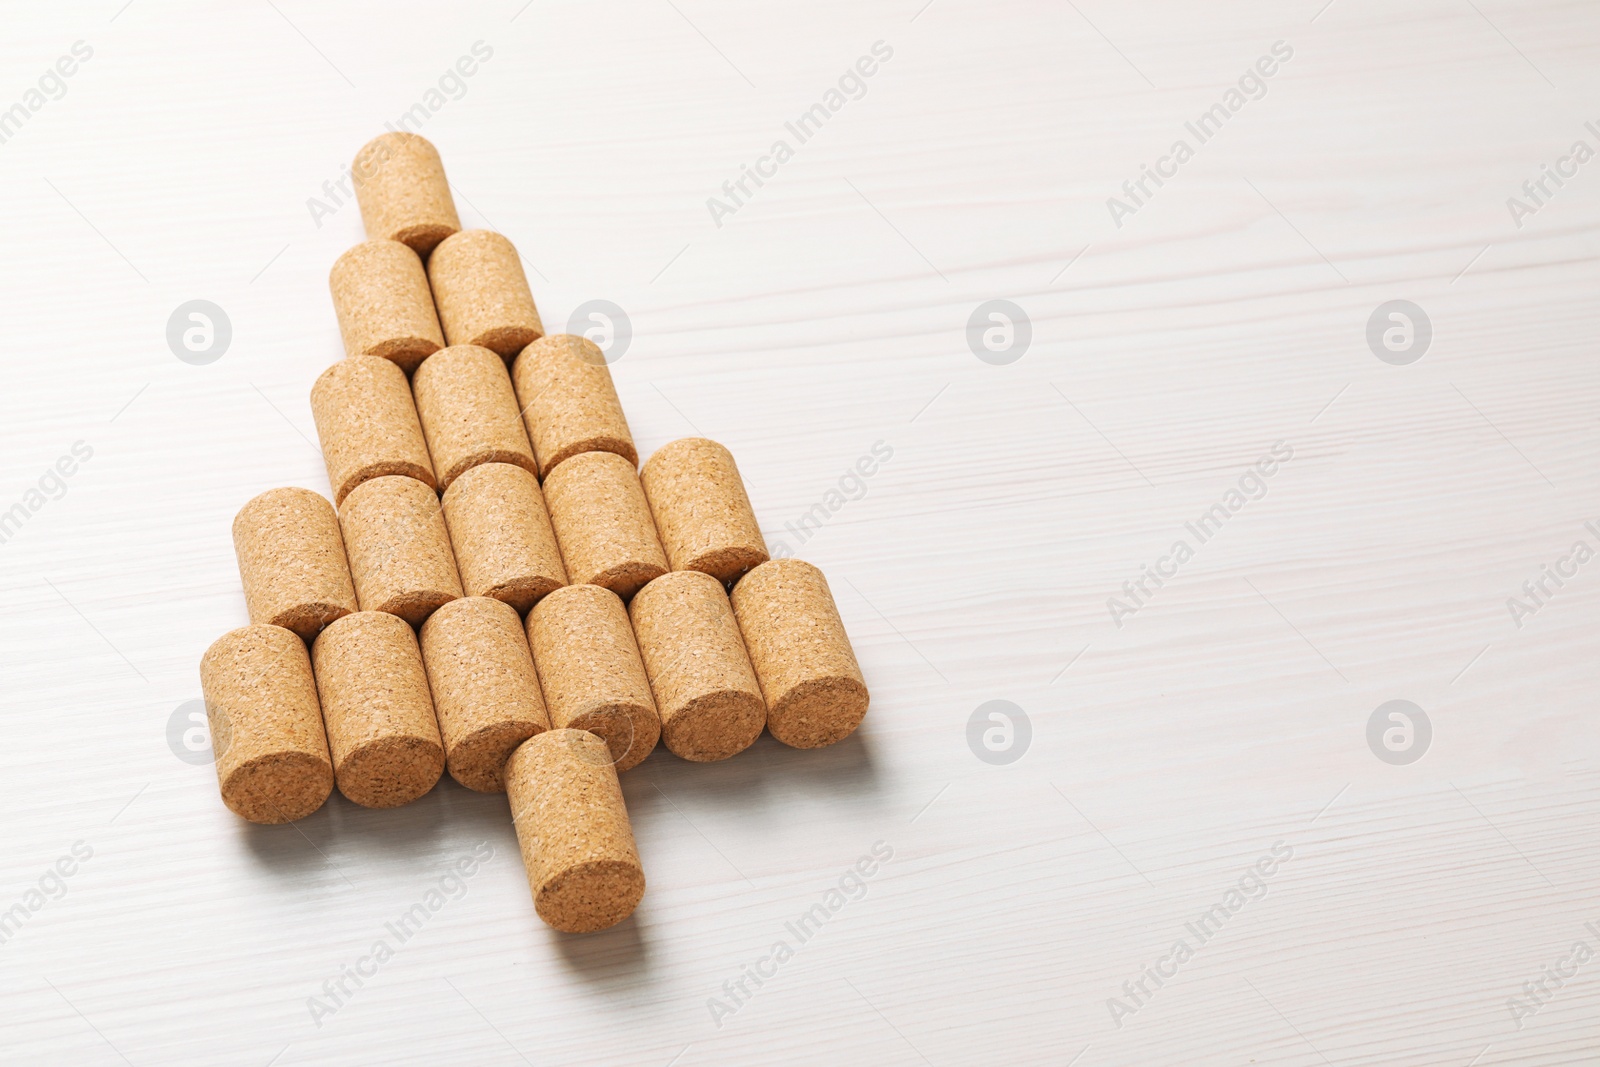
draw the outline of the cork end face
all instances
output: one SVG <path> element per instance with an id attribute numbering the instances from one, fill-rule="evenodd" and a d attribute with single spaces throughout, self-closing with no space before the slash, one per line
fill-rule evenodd
<path id="1" fill-rule="evenodd" d="M 422 257 L 426 258 L 438 244 L 458 232 L 459 228 L 440 223 L 420 223 L 399 228 L 385 236 L 409 246 Z"/>
<path id="2" fill-rule="evenodd" d="M 460 597 L 458 593 L 439 590 L 419 590 L 397 594 L 372 609 L 400 617 L 414 628 L 420 627 L 436 609 Z"/>
<path id="3" fill-rule="evenodd" d="M 541 457 L 541 478 L 548 477 L 551 471 L 564 461 L 578 455 L 590 452 L 609 452 L 620 456 L 637 467 L 637 451 L 630 439 L 606 435 L 587 438 L 569 445 L 547 458 Z"/>
<path id="4" fill-rule="evenodd" d="M 618 860 L 595 860 L 568 868 L 538 887 L 534 895 L 535 911 L 544 922 L 557 930 L 568 933 L 589 933 L 609 928 L 630 916 L 642 898 L 645 888 L 644 874 L 637 865 Z"/>
<path id="5" fill-rule="evenodd" d="M 769 709 L 767 727 L 775 739 L 789 746 L 802 749 L 823 747 L 842 740 L 858 727 L 868 709 L 869 697 L 866 687 L 857 679 L 846 677 L 830 677 L 809 680 L 797 685 Z"/>
<path id="6" fill-rule="evenodd" d="M 572 583 L 596 585 L 616 593 L 625 602 L 651 581 L 667 573 L 667 569 L 656 564 L 640 561 L 629 561 L 588 577 L 582 582 Z"/>
<path id="7" fill-rule="evenodd" d="M 708 694 L 691 702 L 671 716 L 662 728 L 662 741 L 669 750 L 681 758 L 697 762 L 710 762 L 726 759 L 746 749 L 759 737 L 767 718 L 765 704 L 758 695 L 743 690 L 727 690 Z"/>
<path id="8" fill-rule="evenodd" d="M 396 364 L 408 375 L 412 374 L 423 361 L 442 347 L 437 342 L 428 338 L 416 337 L 391 338 L 371 346 L 359 354 L 388 359 Z"/>
<path id="9" fill-rule="evenodd" d="M 762 546 L 728 546 L 703 553 L 686 562 L 681 569 L 707 573 L 727 585 L 734 583 L 747 572 L 768 561 L 769 555 Z"/>
<path id="10" fill-rule="evenodd" d="M 296 821 L 317 812 L 331 794 L 334 781 L 333 769 L 328 761 L 303 752 L 290 751 L 261 756 L 237 767 L 220 786 L 223 802 L 232 812 L 253 823 L 275 825 Z"/>
<path id="11" fill-rule="evenodd" d="M 447 760 L 449 775 L 463 786 L 478 792 L 505 792 L 505 766 L 512 753 L 526 740 L 545 730 L 544 724 L 530 721 L 518 721 L 497 724 L 477 731 L 452 747 Z"/>
<path id="12" fill-rule="evenodd" d="M 486 330 L 472 337 L 467 343 L 490 349 L 506 360 L 512 360 L 527 346 L 543 336 L 542 328 L 532 325 L 501 326 Z"/>
<path id="13" fill-rule="evenodd" d="M 475 452 L 457 462 L 441 476 L 440 485 L 446 489 L 461 475 L 478 466 L 491 463 L 512 464 L 537 475 L 537 465 L 531 454 L 505 449 L 486 448 Z"/>
<path id="14" fill-rule="evenodd" d="M 508 604 L 520 614 L 526 615 L 539 601 L 565 584 L 551 577 L 528 577 L 517 579 L 497 585 L 478 594 L 496 599 Z"/>
<path id="15" fill-rule="evenodd" d="M 443 750 L 435 741 L 415 737 L 387 737 L 361 746 L 347 756 L 334 771 L 339 790 L 346 798 L 361 806 L 380 809 L 398 807 L 425 795 L 437 782 L 444 770 L 445 762 Z"/>
<path id="16" fill-rule="evenodd" d="M 313 641 L 326 626 L 352 612 L 352 606 L 332 603 L 310 603 L 297 605 L 280 612 L 270 619 L 262 621 L 291 630 L 307 642 Z"/>
<path id="17" fill-rule="evenodd" d="M 389 476 L 402 476 L 414 479 L 433 489 L 438 489 L 432 469 L 407 461 L 384 461 L 369 464 L 354 471 L 335 489 L 335 505 L 342 505 L 351 492 L 363 484 L 377 478 Z"/>
<path id="18" fill-rule="evenodd" d="M 612 703 L 602 705 L 585 712 L 566 724 L 567 728 L 592 733 L 604 740 L 617 773 L 627 771 L 642 762 L 654 749 L 660 738 L 660 721 L 655 708 L 635 703 Z"/>

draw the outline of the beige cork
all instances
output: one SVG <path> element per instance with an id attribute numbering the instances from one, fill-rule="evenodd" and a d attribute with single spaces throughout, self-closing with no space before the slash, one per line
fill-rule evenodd
<path id="1" fill-rule="evenodd" d="M 544 495 L 569 579 L 574 584 L 588 583 L 604 587 L 626 598 L 669 568 L 633 464 L 612 452 L 592 452 L 575 456 L 553 471 L 544 484 Z"/>
<path id="2" fill-rule="evenodd" d="M 423 265 L 416 252 L 399 241 L 377 239 L 354 246 L 337 259 L 330 273 L 330 287 L 346 354 L 388 358 L 410 374 L 423 359 L 445 346 Z"/>
<path id="3" fill-rule="evenodd" d="M 645 880 L 617 776 L 601 739 L 580 730 L 555 729 L 528 740 L 514 752 L 506 768 L 507 792 L 537 915 L 546 923 L 561 932 L 586 933 L 608 928 L 630 916 L 645 892 Z"/>
<path id="4" fill-rule="evenodd" d="M 731 603 L 768 707 L 767 730 L 780 742 L 798 748 L 816 748 L 837 742 L 854 731 L 867 711 L 869 696 L 849 640 L 824 576 L 816 567 L 794 558 L 766 562 L 746 574 L 733 589 Z"/>
<path id="5" fill-rule="evenodd" d="M 339 517 L 362 612 L 387 612 L 398 616 L 417 627 L 438 607 L 463 595 L 439 502 L 432 489 L 414 479 L 388 475 L 360 484 L 339 508 Z"/>
<path id="6" fill-rule="evenodd" d="M 626 609 L 617 595 L 596 585 L 572 585 L 549 594 L 534 607 L 527 618 L 527 633 L 550 718 L 554 727 L 588 730 L 605 739 L 619 772 L 633 768 L 651 752 L 659 740 L 660 722 Z"/>
<path id="7" fill-rule="evenodd" d="M 315 382 L 311 395 L 312 409 L 336 505 L 341 503 L 355 487 L 372 478 L 400 474 L 416 479 L 432 489 L 437 483 L 405 374 L 393 361 L 373 356 L 352 356 L 327 369 Z"/>
<path id="8" fill-rule="evenodd" d="M 359 150 L 351 167 L 364 226 L 368 238 L 397 240 L 409 246 L 422 256 L 427 256 L 441 241 L 460 230 L 459 220 L 438 151 L 429 141 L 413 133 L 396 131 L 379 135 Z"/>
<path id="9" fill-rule="evenodd" d="M 692 761 L 724 760 L 748 747 L 760 734 L 767 720 L 765 703 L 725 591 L 718 580 L 700 571 L 676 571 L 654 579 L 633 598 L 629 613 L 661 721 L 662 741 L 672 753 Z"/>
<path id="10" fill-rule="evenodd" d="M 316 812 L 331 794 L 334 775 L 318 696 L 304 642 L 290 630 L 274 625 L 250 625 L 219 637 L 202 657 L 200 672 L 220 791 L 225 806 L 251 823 L 275 824 L 295 821 Z"/>
<path id="11" fill-rule="evenodd" d="M 724 446 L 704 438 L 682 438 L 660 448 L 641 470 L 641 482 L 672 569 L 702 571 L 726 583 L 734 582 L 745 572 L 767 560 L 769 555 L 733 457 Z"/>
<path id="12" fill-rule="evenodd" d="M 512 751 L 525 740 L 549 728 L 550 724 L 521 620 L 514 609 L 499 600 L 471 596 L 448 603 L 431 615 L 420 631 L 420 645 L 444 743 L 448 772 L 461 785 L 480 792 L 504 792 L 503 768 Z"/>
<path id="13" fill-rule="evenodd" d="M 512 463 L 536 473 L 537 466 L 518 411 L 516 398 L 503 359 L 487 348 L 465 344 L 448 347 L 427 358 L 415 372 L 412 383 L 416 407 L 440 486 L 447 487 L 463 472 L 482 463 Z"/>
<path id="14" fill-rule="evenodd" d="M 340 793 L 353 802 L 373 809 L 401 806 L 427 793 L 439 779 L 445 766 L 444 751 L 426 674 L 415 634 L 405 622 L 390 613 L 364 611 L 344 617 L 324 630 L 314 643 L 312 655 L 333 761 L 334 774 Z"/>
<path id="15" fill-rule="evenodd" d="M 539 465 L 540 478 L 547 477 L 556 466 L 573 455 L 597 451 L 612 452 L 637 465 L 637 452 L 601 349 L 586 338 L 574 335 L 554 335 L 538 341 L 522 351 L 513 364 L 513 378 L 518 400 Z"/>
<path id="16" fill-rule="evenodd" d="M 543 497 L 536 478 L 524 468 L 503 463 L 487 463 L 468 470 L 452 482 L 442 499 L 442 507 L 466 595 L 501 599 L 523 614 L 545 595 L 567 584 L 567 577 Z"/>
<path id="17" fill-rule="evenodd" d="M 357 601 L 336 512 L 324 497 L 307 489 L 290 487 L 270 490 L 251 499 L 236 515 L 231 529 L 250 622 L 287 627 L 308 642 L 328 623 L 357 610 Z"/>
<path id="18" fill-rule="evenodd" d="M 543 335 L 543 328 L 516 249 L 506 237 L 488 230 L 465 230 L 440 243 L 428 261 L 428 274 L 444 334 L 450 346 L 468 344 L 487 347 L 508 360 Z"/>

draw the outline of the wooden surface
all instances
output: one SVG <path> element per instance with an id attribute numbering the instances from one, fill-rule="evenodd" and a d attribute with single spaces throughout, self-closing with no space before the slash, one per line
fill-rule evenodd
<path id="1" fill-rule="evenodd" d="M 1600 563 L 1588 562 L 1517 625 L 1507 599 L 1596 533 L 1600 160 L 1589 161 L 1518 221 L 1506 202 L 1600 125 L 1600 9 L 1580 0 L 976 3 L 966 0 L 768 5 L 717 0 L 397 6 L 99 0 L 9 13 L 0 109 L 81 40 L 93 54 L 0 145 L 8 372 L 0 396 L 0 511 L 22 502 L 26 522 L 0 546 L 0 662 L 7 698 L 0 818 L 0 908 L 26 912 L 0 947 L 0 1061 L 87 1064 L 614 1064 L 1547 1065 L 1600 1062 L 1600 958 L 1553 986 L 1577 942 L 1600 954 L 1596 627 Z M 312 379 L 341 352 L 325 276 L 361 231 L 356 207 L 308 208 L 364 141 L 421 101 L 467 225 L 496 227 L 519 244 L 548 327 L 595 298 L 626 308 L 633 339 L 613 370 L 642 455 L 685 433 L 716 437 L 736 454 L 767 536 L 826 570 L 874 697 L 860 733 L 824 752 L 793 752 L 768 739 L 724 765 L 689 765 L 660 750 L 624 781 L 650 889 L 633 921 L 599 936 L 563 938 L 535 919 L 504 800 L 444 784 L 410 808 L 373 813 L 338 799 L 296 827 L 251 828 L 222 808 L 210 765 L 180 760 L 166 733 L 210 640 L 245 621 L 228 523 L 248 497 L 279 484 L 328 490 L 308 406 Z M 1107 205 L 1278 42 L 1293 56 L 1118 227 Z M 1107 606 L 1280 441 L 1293 455 L 1119 627 Z M 731 214 L 706 206 L 881 40 L 893 56 Z M 234 337 L 215 363 L 180 362 L 164 336 L 173 309 L 200 298 L 224 309 Z M 1424 308 L 1434 336 L 1421 360 L 1391 366 L 1367 346 L 1367 319 L 1391 299 Z M 1380 761 L 1365 738 L 1374 709 L 1399 698 L 1425 709 L 1432 745 L 1408 766 Z M 1031 345 L 1006 366 L 977 359 L 964 332 L 976 307 L 1013 300 L 1031 320 Z M 329 1015 L 310 1002 L 441 885 L 438 910 Z M 985 763 L 968 744 L 968 719 L 991 699 L 1024 709 L 1032 740 L 1015 763 Z M 1188 929 L 1259 863 L 1272 869 L 1203 944 Z M 798 949 L 736 1005 L 729 989 L 782 938 Z M 431 110 L 425 95 L 478 41 L 493 52 Z M 876 443 L 892 453 L 848 500 L 828 495 Z M 1126 992 L 1182 938 L 1196 943 L 1173 977 Z M 76 441 L 93 455 L 42 494 L 26 495 Z M 817 903 L 829 917 L 802 945 L 789 927 Z"/>

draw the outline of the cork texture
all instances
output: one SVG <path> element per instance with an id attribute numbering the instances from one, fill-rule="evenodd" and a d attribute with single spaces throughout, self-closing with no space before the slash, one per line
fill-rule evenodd
<path id="1" fill-rule="evenodd" d="M 768 707 L 768 731 L 778 740 L 796 748 L 813 748 L 835 743 L 853 732 L 867 712 L 869 694 L 824 575 L 815 566 L 793 558 L 766 562 L 746 574 L 733 589 L 731 603 Z"/>
<path id="2" fill-rule="evenodd" d="M 357 610 L 357 601 L 336 512 L 326 499 L 311 490 L 290 487 L 270 490 L 251 499 L 237 514 L 232 525 L 233 541 L 251 623 L 283 626 L 310 642 L 326 624 Z"/>
<path id="3" fill-rule="evenodd" d="M 552 471 L 543 484 L 544 495 L 569 580 L 574 584 L 588 583 L 604 587 L 626 599 L 651 580 L 670 569 L 633 464 L 612 452 L 588 452 L 573 457 Z"/>
<path id="4" fill-rule="evenodd" d="M 750 569 L 768 560 L 768 552 L 733 457 L 724 446 L 704 438 L 682 438 L 660 448 L 645 465 L 639 477 L 672 569 L 701 571 L 730 584 Z"/>
<path id="5" fill-rule="evenodd" d="M 615 594 L 596 585 L 572 585 L 549 594 L 529 613 L 526 629 L 545 701 L 553 727 L 588 730 L 605 739 L 619 772 L 633 768 L 651 752 L 659 740 L 660 722 L 625 606 Z"/>
<path id="6" fill-rule="evenodd" d="M 360 484 L 340 506 L 339 517 L 360 606 L 363 612 L 388 612 L 417 627 L 439 606 L 463 595 L 438 499 L 431 488 L 412 478 L 388 475 Z"/>
<path id="7" fill-rule="evenodd" d="M 221 636 L 208 649 L 201 660 L 200 675 L 223 804 L 240 817 L 255 823 L 276 824 L 298 820 L 318 810 L 332 792 L 334 772 L 310 661 L 303 641 L 288 629 L 271 625 L 250 625 Z"/>
<path id="8" fill-rule="evenodd" d="M 515 464 L 536 473 L 537 466 L 520 417 L 510 378 L 503 360 L 487 348 L 466 344 L 450 346 L 428 357 L 417 369 L 411 382 L 416 408 L 440 487 L 446 488 L 463 472 L 480 464 L 494 462 Z"/>
<path id="9" fill-rule="evenodd" d="M 601 349 L 586 338 L 573 335 L 553 335 L 533 343 L 515 359 L 512 374 L 517 397 L 538 462 L 541 478 L 547 477 L 556 466 L 573 455 L 596 451 L 612 452 L 637 465 L 637 452 Z"/>
<path id="10" fill-rule="evenodd" d="M 677 756 L 696 762 L 726 759 L 753 744 L 767 722 L 764 699 L 724 589 L 718 579 L 699 571 L 676 571 L 654 579 L 635 596 L 628 611 L 660 718 L 662 743 Z"/>
<path id="11" fill-rule="evenodd" d="M 518 254 L 511 242 L 502 235 L 488 230 L 465 230 L 446 239 L 434 251 L 428 262 L 428 274 L 443 333 L 451 346 L 468 344 L 486 347 L 508 360 L 543 335 L 543 328 Z"/>
<path id="12" fill-rule="evenodd" d="M 524 468 L 502 463 L 488 463 L 470 469 L 453 481 L 441 502 L 464 590 L 468 596 L 488 596 L 505 602 L 524 614 L 540 599 L 568 582 L 544 499 L 536 478 Z"/>
<path id="13" fill-rule="evenodd" d="M 451 776 L 464 787 L 482 792 L 504 792 L 503 768 L 512 751 L 525 740 L 549 728 L 550 724 L 522 623 L 514 608 L 498 600 L 471 596 L 453 601 L 434 612 L 420 630 L 420 646 L 444 744 L 447 768 Z"/>
<path id="14" fill-rule="evenodd" d="M 586 933 L 608 928 L 630 916 L 644 894 L 645 881 L 617 775 L 607 758 L 605 746 L 594 734 L 559 728 L 543 733 L 520 745 L 506 767 L 507 787 L 514 823 L 537 914 L 547 925 L 567 933 Z"/>
<path id="15" fill-rule="evenodd" d="M 338 258 L 331 269 L 329 282 L 341 334 L 347 355 L 365 355 L 390 359 L 410 374 L 425 358 L 445 346 L 425 271 L 416 251 L 398 241 L 379 239 L 356 245 Z"/>
<path id="16" fill-rule="evenodd" d="M 341 504 L 353 489 L 369 479 L 390 475 L 413 477 L 430 488 L 437 487 L 434 472 L 405 374 L 395 362 L 375 356 L 351 356 L 322 372 L 311 391 L 312 410 L 336 504 Z"/>
<path id="17" fill-rule="evenodd" d="M 438 151 L 430 142 L 414 133 L 395 131 L 380 135 L 359 149 L 351 169 L 367 238 L 400 241 L 425 258 L 440 242 L 460 230 L 460 223 Z"/>
<path id="18" fill-rule="evenodd" d="M 350 801 L 366 807 L 387 808 L 401 806 L 427 793 L 439 779 L 445 766 L 444 749 L 416 636 L 406 623 L 392 614 L 364 611 L 344 617 L 324 630 L 313 645 L 312 657 L 338 788 Z"/>

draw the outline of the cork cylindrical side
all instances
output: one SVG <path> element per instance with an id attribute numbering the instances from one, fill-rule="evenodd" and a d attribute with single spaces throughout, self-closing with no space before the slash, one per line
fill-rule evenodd
<path id="1" fill-rule="evenodd" d="M 339 515 L 361 611 L 388 612 L 417 627 L 438 607 L 463 595 L 439 502 L 432 489 L 414 479 L 388 475 L 360 484 L 339 508 Z"/>
<path id="2" fill-rule="evenodd" d="M 415 251 L 399 241 L 380 239 L 359 243 L 340 256 L 331 269 L 329 281 L 341 334 L 347 355 L 365 355 L 390 359 L 408 373 L 444 344 L 423 264 Z"/>
<path id="3" fill-rule="evenodd" d="M 719 580 L 701 571 L 676 571 L 654 579 L 635 596 L 628 610 L 661 721 L 662 741 L 671 752 L 691 761 L 714 761 L 728 758 L 753 744 L 766 724 L 766 706 L 726 594 Z"/>
<path id="4" fill-rule="evenodd" d="M 420 631 L 420 645 L 445 747 L 446 762 L 450 775 L 463 786 L 481 792 L 504 792 L 503 768 L 512 751 L 525 740 L 549 728 L 550 724 L 522 623 L 515 610 L 500 600 L 471 596 L 448 603 L 431 615 Z"/>
<path id="5" fill-rule="evenodd" d="M 359 149 L 351 168 L 366 234 L 369 238 L 396 240 L 409 246 L 424 258 L 443 240 L 460 230 L 459 220 L 439 153 L 429 141 L 410 132 L 394 131 L 380 135 Z"/>
<path id="6" fill-rule="evenodd" d="M 202 657 L 200 675 L 223 804 L 251 823 L 274 824 L 294 821 L 316 812 L 332 792 L 334 773 L 310 661 L 301 638 L 289 630 L 275 625 L 250 625 L 219 637 Z"/>
<path id="7" fill-rule="evenodd" d="M 767 549 L 732 454 L 723 446 L 705 438 L 683 438 L 661 447 L 644 466 L 639 476 L 672 569 L 702 571 L 728 584 L 768 559 Z"/>
<path id="8" fill-rule="evenodd" d="M 626 771 L 641 762 L 657 744 L 660 734 L 660 721 L 625 607 L 614 593 L 595 585 L 571 585 L 549 594 L 532 609 L 527 620 L 527 633 L 552 726 L 588 730 L 604 738 L 619 771 Z"/>
<path id="9" fill-rule="evenodd" d="M 637 465 L 637 452 L 602 351 L 592 341 L 577 335 L 553 335 L 541 339 L 522 351 L 513 364 L 513 379 L 519 403 L 538 462 L 540 477 L 547 477 L 558 464 L 577 454 L 594 451 L 612 452 Z"/>
<path id="10" fill-rule="evenodd" d="M 543 335 L 542 325 L 517 250 L 506 237 L 489 230 L 465 230 L 446 239 L 434 251 L 428 262 L 428 273 L 445 338 L 451 346 L 471 344 L 488 348 L 507 360 Z"/>
<path id="11" fill-rule="evenodd" d="M 609 761 L 605 744 L 591 733 L 558 728 L 529 739 L 514 752 L 506 768 L 507 789 L 514 823 L 537 914 L 549 926 L 567 933 L 586 933 L 608 928 L 630 916 L 644 894 L 645 880 L 616 772 Z"/>
<path id="12" fill-rule="evenodd" d="M 430 356 L 417 368 L 412 384 L 417 411 L 440 486 L 447 488 L 464 471 L 484 463 L 511 463 L 536 473 L 537 465 L 519 414 L 516 399 L 504 361 L 489 349 L 473 345 L 453 345 Z"/>
<path id="13" fill-rule="evenodd" d="M 504 601 L 523 614 L 547 594 L 567 584 L 567 576 L 537 478 L 523 468 L 503 463 L 487 463 L 470 469 L 455 479 L 443 495 L 442 506 L 464 589 L 468 596 L 485 596 Z"/>
<path id="14" fill-rule="evenodd" d="M 607 588 L 624 598 L 630 597 L 643 585 L 668 570 L 668 561 L 658 538 L 650 511 L 633 464 L 612 452 L 588 452 L 573 457 L 556 468 L 545 481 L 543 491 L 569 579 L 574 584 L 589 583 Z"/>
<path id="15" fill-rule="evenodd" d="M 312 658 L 332 755 L 334 775 L 340 792 L 354 803 L 375 809 L 401 806 L 427 793 L 441 776 L 445 763 L 443 745 L 416 636 L 404 621 L 389 613 L 365 611 L 344 617 L 324 630 L 313 645 Z"/>
<path id="16" fill-rule="evenodd" d="M 311 490 L 291 487 L 269 490 L 251 499 L 236 515 L 231 529 L 250 622 L 285 627 L 309 642 L 327 624 L 357 609 L 357 601 L 336 512 L 326 499 Z"/>
<path id="17" fill-rule="evenodd" d="M 796 558 L 766 562 L 746 574 L 733 589 L 731 603 L 768 707 L 767 729 L 779 741 L 797 748 L 821 747 L 839 741 L 854 731 L 867 711 L 869 695 L 831 592 L 821 570 Z"/>
<path id="18" fill-rule="evenodd" d="M 322 372 L 310 393 L 312 410 L 336 504 L 341 504 L 353 489 L 367 480 L 388 475 L 403 475 L 417 480 L 430 488 L 437 487 L 434 472 L 405 374 L 397 364 L 380 356 L 351 356 Z"/>

